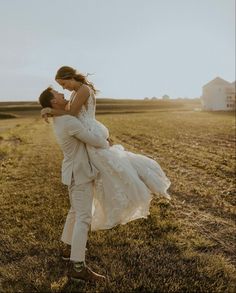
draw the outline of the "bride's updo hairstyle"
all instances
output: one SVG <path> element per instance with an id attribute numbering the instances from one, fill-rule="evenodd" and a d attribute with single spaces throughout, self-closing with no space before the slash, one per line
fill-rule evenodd
<path id="1" fill-rule="evenodd" d="M 55 80 L 59 79 L 66 80 L 73 79 L 84 84 L 88 85 L 94 92 L 96 94 L 98 91 L 91 82 L 87 80 L 87 76 L 90 74 L 84 75 L 78 72 L 73 68 L 68 66 L 64 66 L 60 68 L 59 68 L 56 74 L 55 79 Z"/>

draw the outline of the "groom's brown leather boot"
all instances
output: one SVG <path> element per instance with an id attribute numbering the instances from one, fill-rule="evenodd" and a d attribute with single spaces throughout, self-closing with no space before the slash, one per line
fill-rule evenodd
<path id="1" fill-rule="evenodd" d="M 70 273 L 70 278 L 75 281 L 83 280 L 86 281 L 105 281 L 106 279 L 106 277 L 102 275 L 96 273 L 92 271 L 89 267 L 85 266 L 79 271 L 77 271 L 73 266 L 73 268 Z"/>

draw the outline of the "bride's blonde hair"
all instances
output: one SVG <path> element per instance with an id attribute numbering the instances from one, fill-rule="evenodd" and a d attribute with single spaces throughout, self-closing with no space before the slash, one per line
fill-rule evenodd
<path id="1" fill-rule="evenodd" d="M 95 87 L 92 82 L 88 81 L 87 76 L 90 74 L 85 75 L 78 72 L 73 68 L 68 66 L 64 66 L 60 68 L 59 68 L 56 74 L 55 79 L 55 80 L 60 79 L 67 80 L 72 78 L 79 82 L 80 82 L 89 86 L 94 92 L 96 94 L 98 91 Z"/>

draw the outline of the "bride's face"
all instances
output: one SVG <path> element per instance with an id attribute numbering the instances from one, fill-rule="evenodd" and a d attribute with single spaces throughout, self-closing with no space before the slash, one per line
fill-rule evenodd
<path id="1" fill-rule="evenodd" d="M 56 79 L 57 83 L 63 87 L 61 88 L 71 91 L 75 90 L 74 89 L 74 80 L 72 79 Z"/>

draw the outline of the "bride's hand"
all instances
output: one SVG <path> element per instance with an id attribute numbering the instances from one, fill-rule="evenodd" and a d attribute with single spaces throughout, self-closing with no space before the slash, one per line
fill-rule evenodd
<path id="1" fill-rule="evenodd" d="M 113 140 L 109 137 L 108 136 L 107 141 L 108 141 L 110 146 L 114 145 L 113 144 Z"/>
<path id="2" fill-rule="evenodd" d="M 45 122 L 49 123 L 49 122 L 48 118 L 53 116 L 52 110 L 53 110 L 52 108 L 48 107 L 47 108 L 43 108 L 41 111 L 41 116 L 45 121 Z"/>
<path id="3" fill-rule="evenodd" d="M 45 116 L 43 115 L 48 114 L 52 115 L 53 114 L 52 111 L 53 109 L 49 107 L 45 107 L 47 108 L 43 108 L 41 111 L 41 116 Z"/>

